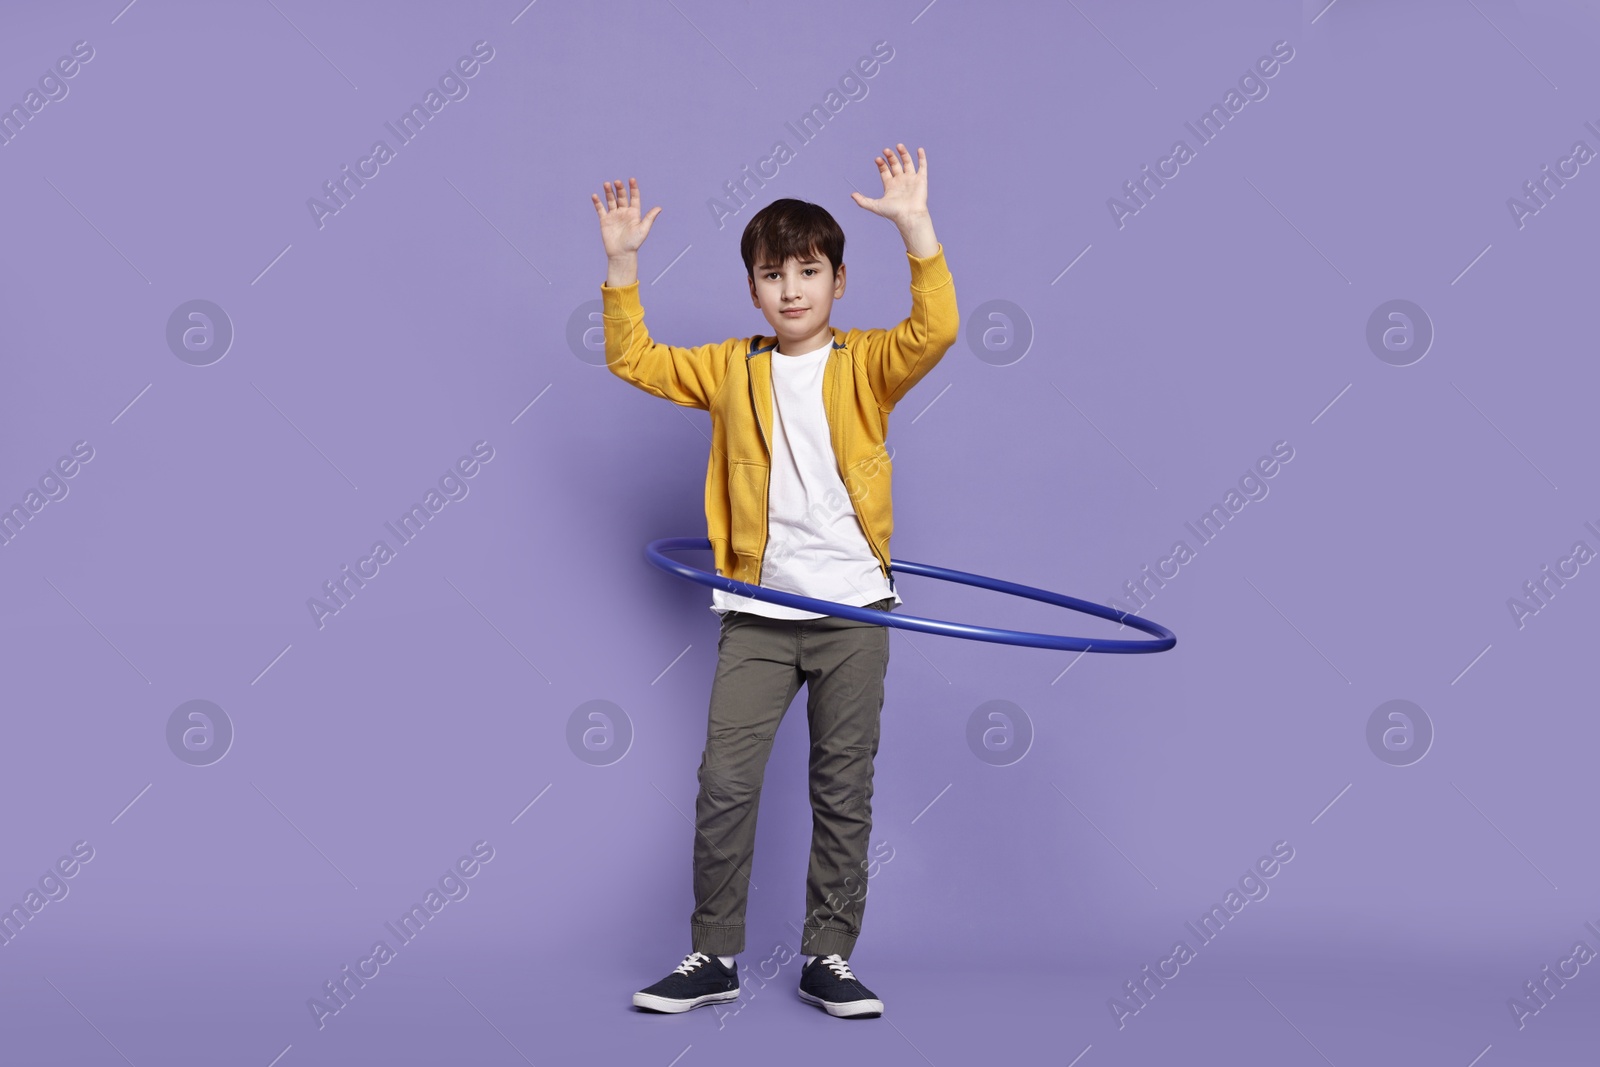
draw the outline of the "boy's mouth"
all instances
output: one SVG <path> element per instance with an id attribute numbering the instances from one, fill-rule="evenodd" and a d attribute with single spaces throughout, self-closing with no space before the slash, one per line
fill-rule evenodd
<path id="1" fill-rule="evenodd" d="M 806 312 L 809 308 L 795 308 L 793 309 L 782 309 L 781 314 L 786 317 L 798 317 Z"/>

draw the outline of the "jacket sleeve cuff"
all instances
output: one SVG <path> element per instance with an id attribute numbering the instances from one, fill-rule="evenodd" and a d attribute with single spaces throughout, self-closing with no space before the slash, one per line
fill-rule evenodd
<path id="1" fill-rule="evenodd" d="M 639 284 L 637 280 L 629 285 L 614 288 L 602 282 L 602 313 L 604 318 L 633 318 L 643 313 L 639 297 Z"/>
<path id="2" fill-rule="evenodd" d="M 934 253 L 926 257 L 918 257 L 907 251 L 911 274 L 911 287 L 920 290 L 931 290 L 940 288 L 952 281 L 944 256 L 942 243 L 938 243 Z"/>

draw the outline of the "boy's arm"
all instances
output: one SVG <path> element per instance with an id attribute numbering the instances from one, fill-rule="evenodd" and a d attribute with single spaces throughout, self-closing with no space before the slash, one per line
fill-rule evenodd
<path id="1" fill-rule="evenodd" d="M 642 214 L 637 180 L 630 178 L 627 186 L 604 182 L 605 201 L 591 193 L 608 262 L 607 276 L 602 285 L 602 319 L 607 367 L 616 375 L 647 392 L 685 406 L 708 409 L 726 373 L 728 358 L 737 347 L 736 340 L 693 348 L 679 348 L 653 342 L 644 326 L 637 271 L 637 253 L 661 208 Z"/>
<path id="2" fill-rule="evenodd" d="M 944 260 L 942 244 L 937 242 L 927 205 L 928 166 L 925 151 L 918 147 L 915 160 L 902 142 L 893 149 L 886 148 L 875 161 L 884 189 L 884 197 L 873 199 L 853 191 L 851 196 L 859 206 L 893 222 L 902 236 L 910 262 L 912 306 L 910 316 L 891 331 L 869 330 L 860 335 L 869 384 L 881 410 L 888 414 L 905 394 L 929 373 L 959 336 L 959 316 L 953 284 Z"/>
<path id="3" fill-rule="evenodd" d="M 729 342 L 686 348 L 653 342 L 643 321 L 643 309 L 639 299 L 639 283 L 636 279 L 627 285 L 602 284 L 602 312 L 606 364 L 613 373 L 644 391 L 685 406 L 708 409 L 725 377 Z"/>
<path id="4" fill-rule="evenodd" d="M 870 330 L 865 332 L 864 341 L 869 383 L 882 410 L 887 413 L 924 377 L 928 374 L 959 337 L 960 322 L 953 281 L 944 258 L 942 244 L 937 244 L 930 255 L 919 257 L 908 250 L 912 304 L 910 315 L 892 330 Z"/>

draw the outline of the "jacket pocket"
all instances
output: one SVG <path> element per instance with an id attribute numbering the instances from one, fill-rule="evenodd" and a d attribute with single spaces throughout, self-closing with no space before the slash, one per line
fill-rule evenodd
<path id="1" fill-rule="evenodd" d="M 731 516 L 730 547 L 735 557 L 753 564 L 761 549 L 765 535 L 766 511 L 769 467 L 761 463 L 745 460 L 736 460 L 731 463 L 729 477 L 729 493 Z"/>
<path id="2" fill-rule="evenodd" d="M 858 518 L 862 523 L 870 541 L 877 543 L 886 543 L 893 529 L 891 486 L 892 482 L 892 462 L 888 450 L 881 447 L 872 454 L 850 466 L 847 489 L 853 496 Z"/>

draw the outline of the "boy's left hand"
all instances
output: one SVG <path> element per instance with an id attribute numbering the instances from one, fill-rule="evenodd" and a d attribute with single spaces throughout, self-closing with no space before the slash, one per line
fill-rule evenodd
<path id="1" fill-rule="evenodd" d="M 923 148 L 917 148 L 917 162 L 914 163 L 904 143 L 896 145 L 899 152 L 886 148 L 881 156 L 875 158 L 884 187 L 884 195 L 876 200 L 853 191 L 850 195 L 859 206 L 898 224 L 928 214 L 926 157 Z"/>

